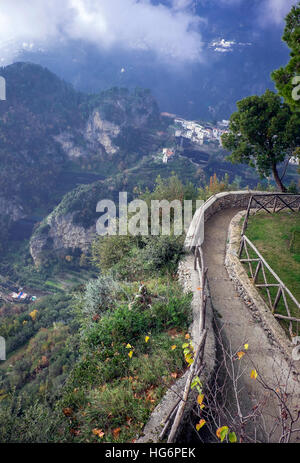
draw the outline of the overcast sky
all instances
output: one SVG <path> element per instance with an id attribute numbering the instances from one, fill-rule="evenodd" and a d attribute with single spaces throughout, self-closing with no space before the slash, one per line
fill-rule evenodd
<path id="1" fill-rule="evenodd" d="M 205 7 L 214 7 L 217 14 L 222 14 L 222 11 L 245 4 L 249 4 L 249 0 L 105 0 L 0 0 L 0 59 L 4 65 L 17 60 L 22 49 L 41 49 L 46 50 L 62 42 L 77 39 L 94 44 L 101 49 L 147 50 L 153 52 L 161 62 L 176 59 L 179 63 L 200 62 L 204 59 L 203 51 L 208 45 L 204 31 L 208 29 Z M 255 20 L 257 29 L 279 26 L 282 30 L 284 17 L 297 1 L 293 0 L 251 0 L 251 4 L 255 6 Z M 215 46 L 216 51 L 230 51 L 233 46 L 243 45 L 219 36 L 220 44 Z"/>

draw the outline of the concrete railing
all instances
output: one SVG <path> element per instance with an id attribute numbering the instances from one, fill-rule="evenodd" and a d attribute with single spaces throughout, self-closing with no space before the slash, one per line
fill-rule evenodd
<path id="1" fill-rule="evenodd" d="M 204 224 L 211 216 L 223 209 L 234 208 L 247 209 L 251 196 L 261 197 L 259 203 L 268 205 L 272 197 L 280 195 L 280 193 L 262 192 L 251 190 L 243 191 L 235 191 L 219 193 L 210 197 L 195 213 L 187 233 L 185 241 L 185 249 L 192 250 L 197 246 L 202 245 L 204 238 Z M 300 195 L 284 194 L 284 196 L 291 197 L 293 201 L 295 205 L 294 197 L 298 202 L 298 208 L 300 204 Z M 260 208 L 258 203 L 254 202 L 251 206 L 251 208 Z"/>

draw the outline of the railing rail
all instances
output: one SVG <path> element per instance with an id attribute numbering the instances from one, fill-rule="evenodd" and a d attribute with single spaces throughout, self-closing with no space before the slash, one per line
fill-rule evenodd
<path id="1" fill-rule="evenodd" d="M 204 354 L 207 331 L 205 327 L 206 317 L 206 308 L 207 298 L 205 294 L 205 289 L 207 282 L 207 269 L 204 265 L 204 260 L 203 251 L 201 246 L 196 246 L 194 253 L 194 269 L 198 271 L 200 284 L 201 285 L 199 289 L 200 293 L 199 322 L 198 331 L 199 329 L 199 341 L 198 346 L 194 355 L 194 360 L 189 370 L 185 385 L 183 396 L 177 402 L 167 418 L 163 429 L 160 435 L 160 439 L 163 439 L 169 426 L 170 422 L 173 422 L 167 441 L 169 443 L 173 443 L 176 437 L 177 432 L 182 419 L 191 389 L 191 384 L 194 377 L 200 375 L 204 367 Z"/>
<path id="2" fill-rule="evenodd" d="M 246 214 L 241 233 L 242 237 L 244 235 L 247 228 L 249 218 L 251 209 L 256 209 L 254 215 L 258 213 L 260 210 L 264 210 L 269 214 L 273 213 L 277 213 L 284 209 L 288 209 L 294 212 L 300 212 L 300 195 L 296 194 L 286 193 L 268 193 L 264 194 L 260 193 L 261 194 L 254 194 L 250 197 Z M 266 202 L 261 203 L 261 198 L 268 198 Z"/>
<path id="3" fill-rule="evenodd" d="M 241 238 L 241 243 L 238 256 L 241 262 L 248 264 L 251 277 L 255 286 L 257 287 L 266 289 L 269 306 L 275 318 L 281 319 L 289 321 L 289 331 L 291 338 L 293 335 L 292 322 L 300 323 L 300 319 L 292 316 L 290 306 L 287 299 L 287 295 L 300 311 L 300 304 L 294 296 L 267 262 L 247 236 L 243 235 Z M 276 313 L 275 312 L 281 299 L 282 299 L 287 313 L 287 316 Z M 267 281 L 266 268 L 277 282 L 275 283 L 270 283 Z M 275 287 L 278 288 L 275 298 L 272 299 L 270 289 Z M 257 257 L 258 258 L 250 258 L 248 245 L 250 247 Z M 262 273 L 264 283 L 262 284 L 257 283 L 260 272 Z M 247 257 L 248 258 L 241 258 L 244 251 Z M 256 263 L 256 267 L 254 267 Z"/>

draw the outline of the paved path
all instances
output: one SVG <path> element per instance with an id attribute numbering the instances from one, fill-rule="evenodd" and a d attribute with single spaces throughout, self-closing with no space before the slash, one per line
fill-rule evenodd
<path id="1" fill-rule="evenodd" d="M 244 302 L 238 295 L 224 265 L 228 229 L 231 219 L 240 209 L 226 209 L 214 215 L 205 225 L 205 241 L 204 248 L 205 264 L 208 269 L 208 277 L 212 304 L 217 314 L 218 324 L 221 330 L 223 342 L 235 352 L 246 343 L 250 345 L 246 355 L 234 363 L 244 370 L 239 381 L 239 386 L 241 390 L 243 412 L 246 413 L 261 400 L 267 400 L 264 410 L 265 426 L 268 432 L 278 415 L 278 408 L 273 399 L 262 387 L 257 380 L 252 379 L 250 375 L 253 368 L 253 362 L 257 370 L 265 379 L 268 384 L 276 388 L 285 384 L 287 376 L 289 377 L 288 386 L 290 408 L 294 410 L 300 403 L 300 387 L 297 376 L 290 372 L 289 364 L 277 346 L 271 344 L 261 324 L 255 320 Z M 229 409 L 235 412 L 234 388 L 230 392 L 228 402 Z M 293 440 L 300 442 L 300 432 L 294 435 Z M 259 435 L 261 439 L 268 440 L 265 434 L 260 432 Z M 278 433 L 271 438 L 272 442 L 278 439 Z M 300 428 L 300 422 L 297 427 Z"/>

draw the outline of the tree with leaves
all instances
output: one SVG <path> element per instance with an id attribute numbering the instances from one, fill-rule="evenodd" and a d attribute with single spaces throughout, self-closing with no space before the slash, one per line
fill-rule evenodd
<path id="1" fill-rule="evenodd" d="M 282 39 L 288 45 L 291 50 L 291 57 L 289 63 L 284 67 L 282 67 L 272 73 L 272 78 L 280 95 L 284 98 L 285 102 L 294 110 L 300 111 L 300 91 L 298 90 L 300 87 L 300 15 L 300 1 L 297 6 L 293 6 L 290 12 L 286 17 L 286 25 Z"/>
<path id="2" fill-rule="evenodd" d="M 267 177 L 272 173 L 275 181 L 279 189 L 283 192 L 288 191 L 283 183 L 283 178 L 286 172 L 289 160 L 295 153 L 296 149 L 300 144 L 300 115 L 292 110 L 288 105 L 282 102 L 281 97 L 268 89 L 262 96 L 251 96 L 237 102 L 238 111 L 231 115 L 229 129 L 229 133 L 223 134 L 222 141 L 224 148 L 231 151 L 229 158 L 233 163 L 244 163 L 256 168 L 262 178 Z M 279 174 L 278 165 L 285 161 L 286 164 L 281 175 Z"/>

